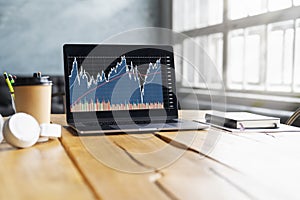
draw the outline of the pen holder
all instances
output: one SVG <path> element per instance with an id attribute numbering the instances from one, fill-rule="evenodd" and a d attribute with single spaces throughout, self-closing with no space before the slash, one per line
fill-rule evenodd
<path id="1" fill-rule="evenodd" d="M 48 76 L 33 76 L 35 77 L 21 78 L 17 79 L 14 84 L 15 100 L 16 112 L 23 112 L 31 115 L 37 120 L 39 124 L 46 123 L 50 123 L 51 105 L 51 101 L 52 83 Z"/>

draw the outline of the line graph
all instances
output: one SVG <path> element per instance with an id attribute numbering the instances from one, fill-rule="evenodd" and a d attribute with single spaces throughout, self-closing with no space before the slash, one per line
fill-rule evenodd
<path id="1" fill-rule="evenodd" d="M 162 89 L 161 62 L 161 57 L 157 56 L 146 57 L 146 56 L 140 57 L 136 56 L 132 57 L 128 56 L 114 57 L 78 57 L 74 56 L 69 58 L 72 68 L 69 76 L 71 111 L 99 111 L 122 110 L 147 109 L 160 109 L 164 108 Z M 105 59 L 109 60 L 108 64 Z"/>

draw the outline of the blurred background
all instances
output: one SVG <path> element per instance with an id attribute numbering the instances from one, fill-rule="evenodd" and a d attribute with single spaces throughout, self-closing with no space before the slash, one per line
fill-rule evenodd
<path id="1" fill-rule="evenodd" d="M 0 69 L 21 76 L 31 75 L 32 71 L 41 71 L 54 77 L 55 85 L 53 93 L 57 94 L 54 100 L 53 113 L 64 113 L 60 94 L 63 94 L 63 83 L 62 44 L 67 43 L 98 43 L 118 33 L 136 28 L 151 27 L 165 27 L 188 36 L 192 38 L 177 43 L 174 47 L 184 55 L 194 60 L 196 64 L 203 65 L 197 51 L 188 45 L 190 39 L 201 45 L 215 64 L 226 89 L 227 109 L 231 111 L 248 111 L 266 115 L 279 116 L 284 122 L 300 104 L 300 0 L 155 0 L 112 0 L 108 2 L 103 0 L 70 0 L 60 1 L 56 0 L 32 1 L 20 0 L 8 1 L 0 0 Z M 210 95 L 207 91 L 206 85 L 197 73 L 193 73 L 182 58 L 176 57 L 176 71 L 181 74 L 181 78 L 177 76 L 178 94 L 184 100 L 180 106 L 185 109 L 195 108 L 193 100 L 190 96 L 191 90 L 197 94 L 199 100 L 196 106 L 200 109 L 210 109 Z M 11 111 L 5 112 L 3 106 L 8 100 L 1 98 L 0 103 L 0 112 L 8 115 Z M 213 86 L 216 79 L 207 79 Z M 2 93 L 7 92 L 6 88 L 2 88 Z M 219 88 L 216 82 L 216 90 Z"/>
<path id="2" fill-rule="evenodd" d="M 135 28 L 154 26 L 162 26 L 160 5 L 163 3 L 159 0 L 146 0 L 142 1 L 136 0 L 129 0 L 125 1 L 119 0 L 112 0 L 108 2 L 103 0 L 71 0 L 61 1 L 57 0 L 33 1 L 24 0 L 8 1 L 0 0 L 0 45 L 2 48 L 0 56 L 0 66 L 11 73 L 18 74 L 31 75 L 31 71 L 41 71 L 47 74 L 56 75 L 63 75 L 62 58 L 62 47 L 64 43 L 99 43 L 103 40 L 121 32 Z"/>

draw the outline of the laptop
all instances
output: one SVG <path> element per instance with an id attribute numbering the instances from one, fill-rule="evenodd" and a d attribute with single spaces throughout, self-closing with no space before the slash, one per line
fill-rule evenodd
<path id="1" fill-rule="evenodd" d="M 197 122 L 178 119 L 178 103 L 176 94 L 174 56 L 172 46 L 156 45 L 124 45 L 80 44 L 66 44 L 63 46 L 65 86 L 66 96 L 66 120 L 69 126 L 76 131 L 76 135 L 89 135 L 107 133 L 134 133 L 185 130 L 196 130 L 208 128 L 208 125 L 202 124 Z"/>

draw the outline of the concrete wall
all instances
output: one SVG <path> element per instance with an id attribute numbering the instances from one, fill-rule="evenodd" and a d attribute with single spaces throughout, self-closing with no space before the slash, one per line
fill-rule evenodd
<path id="1" fill-rule="evenodd" d="M 18 0 L 10 1 L 0 0 L 0 71 L 7 71 L 14 74 L 26 75 L 30 75 L 35 71 L 41 71 L 45 74 L 56 75 L 63 75 L 62 56 L 62 45 L 65 43 L 98 43 L 120 32 L 142 27 L 157 26 L 161 25 L 161 0 L 112 0 L 108 1 L 104 0 L 42 0 L 44 1 L 36 0 L 29 1 L 23 0 Z"/>

